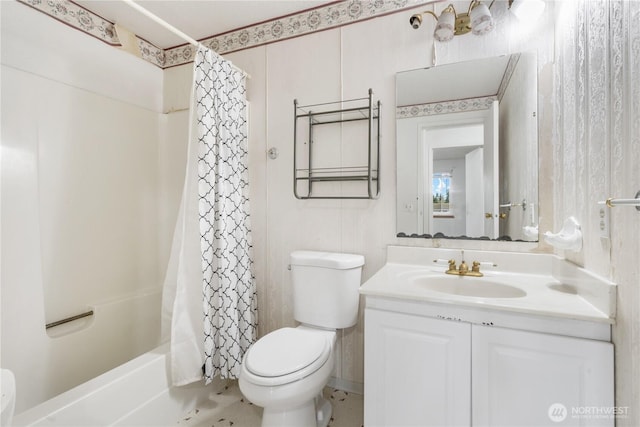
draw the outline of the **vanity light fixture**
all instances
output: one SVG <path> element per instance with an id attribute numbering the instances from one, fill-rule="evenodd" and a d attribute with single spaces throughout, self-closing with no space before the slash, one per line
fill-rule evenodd
<path id="1" fill-rule="evenodd" d="M 533 22 L 537 20 L 542 14 L 545 8 L 545 4 L 544 0 L 509 0 L 509 8 L 512 14 L 516 16 L 520 21 L 528 21 Z"/>
<path id="2" fill-rule="evenodd" d="M 422 12 L 433 16 L 437 22 L 434 33 L 434 37 L 436 41 L 445 42 L 450 40 L 456 35 L 462 35 L 471 32 L 476 35 L 483 35 L 493 30 L 494 26 L 494 21 L 488 6 L 479 0 L 472 0 L 466 13 L 457 13 L 452 3 L 446 7 L 438 17 L 433 11 L 428 11 Z M 409 21 L 411 25 L 414 29 L 419 28 L 422 22 L 422 13 L 412 15 Z"/>
<path id="3" fill-rule="evenodd" d="M 445 42 L 451 40 L 454 36 L 466 34 L 470 32 L 476 35 L 483 35 L 492 31 L 495 25 L 490 9 L 495 0 L 488 6 L 479 0 L 472 0 L 466 13 L 457 13 L 453 5 L 449 4 L 438 17 L 433 11 L 427 11 L 412 15 L 409 21 L 413 28 L 417 29 L 421 26 L 423 14 L 428 14 L 434 17 L 437 22 L 434 34 L 434 39 L 441 42 Z M 545 0 L 508 0 L 508 7 L 512 14 L 521 21 L 535 22 L 545 10 Z"/>

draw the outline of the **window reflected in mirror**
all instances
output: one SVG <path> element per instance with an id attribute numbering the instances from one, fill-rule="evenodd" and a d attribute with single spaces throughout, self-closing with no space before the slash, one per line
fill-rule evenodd
<path id="1" fill-rule="evenodd" d="M 450 197 L 451 177 L 451 173 L 445 172 L 437 172 L 433 174 L 432 184 L 433 204 L 433 215 L 440 217 L 453 217 L 452 213 L 450 210 Z"/>

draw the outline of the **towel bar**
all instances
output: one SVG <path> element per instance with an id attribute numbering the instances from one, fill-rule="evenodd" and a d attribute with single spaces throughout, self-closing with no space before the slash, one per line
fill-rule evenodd
<path id="1" fill-rule="evenodd" d="M 86 312 L 73 316 L 57 321 L 49 323 L 45 325 L 45 329 L 49 329 L 66 323 L 86 317 L 91 316 L 95 313 L 91 310 Z"/>

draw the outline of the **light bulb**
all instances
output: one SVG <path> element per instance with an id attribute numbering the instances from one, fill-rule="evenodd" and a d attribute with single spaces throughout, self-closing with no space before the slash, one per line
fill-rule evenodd
<path id="1" fill-rule="evenodd" d="M 483 35 L 488 33 L 492 31 L 494 27 L 494 21 L 488 7 L 484 4 L 479 2 L 473 6 L 470 12 L 470 16 L 471 22 L 472 33 L 476 35 Z"/>
<path id="2" fill-rule="evenodd" d="M 438 41 L 443 42 L 450 41 L 454 36 L 455 13 L 448 8 L 443 11 L 438 20 L 434 33 L 434 38 Z"/>
<path id="3" fill-rule="evenodd" d="M 532 22 L 537 20 L 541 15 L 544 11 L 545 7 L 545 2 L 542 0 L 514 0 L 509 10 L 521 21 L 528 21 Z"/>

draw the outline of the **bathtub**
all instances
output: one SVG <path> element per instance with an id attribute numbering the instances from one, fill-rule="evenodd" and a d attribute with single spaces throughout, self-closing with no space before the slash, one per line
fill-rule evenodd
<path id="1" fill-rule="evenodd" d="M 160 336 L 160 313 L 162 290 L 157 287 L 145 288 L 107 300 L 99 301 L 86 307 L 95 313 L 91 316 L 45 330 L 44 312 L 33 316 L 23 315 L 21 310 L 5 310 L 7 306 L 3 305 L 2 316 L 2 368 L 10 369 L 15 374 L 17 394 L 16 399 L 16 413 L 21 413 L 156 348 L 162 343 Z M 81 306 L 77 312 L 84 311 Z M 7 325 L 21 325 L 12 327 Z"/>
<path id="2" fill-rule="evenodd" d="M 51 399 L 15 416 L 13 426 L 166 426 L 175 425 L 183 415 L 209 400 L 215 389 L 215 384 L 206 385 L 202 382 L 180 387 L 170 387 L 168 374 L 169 358 L 169 344 L 167 343 Z"/>

